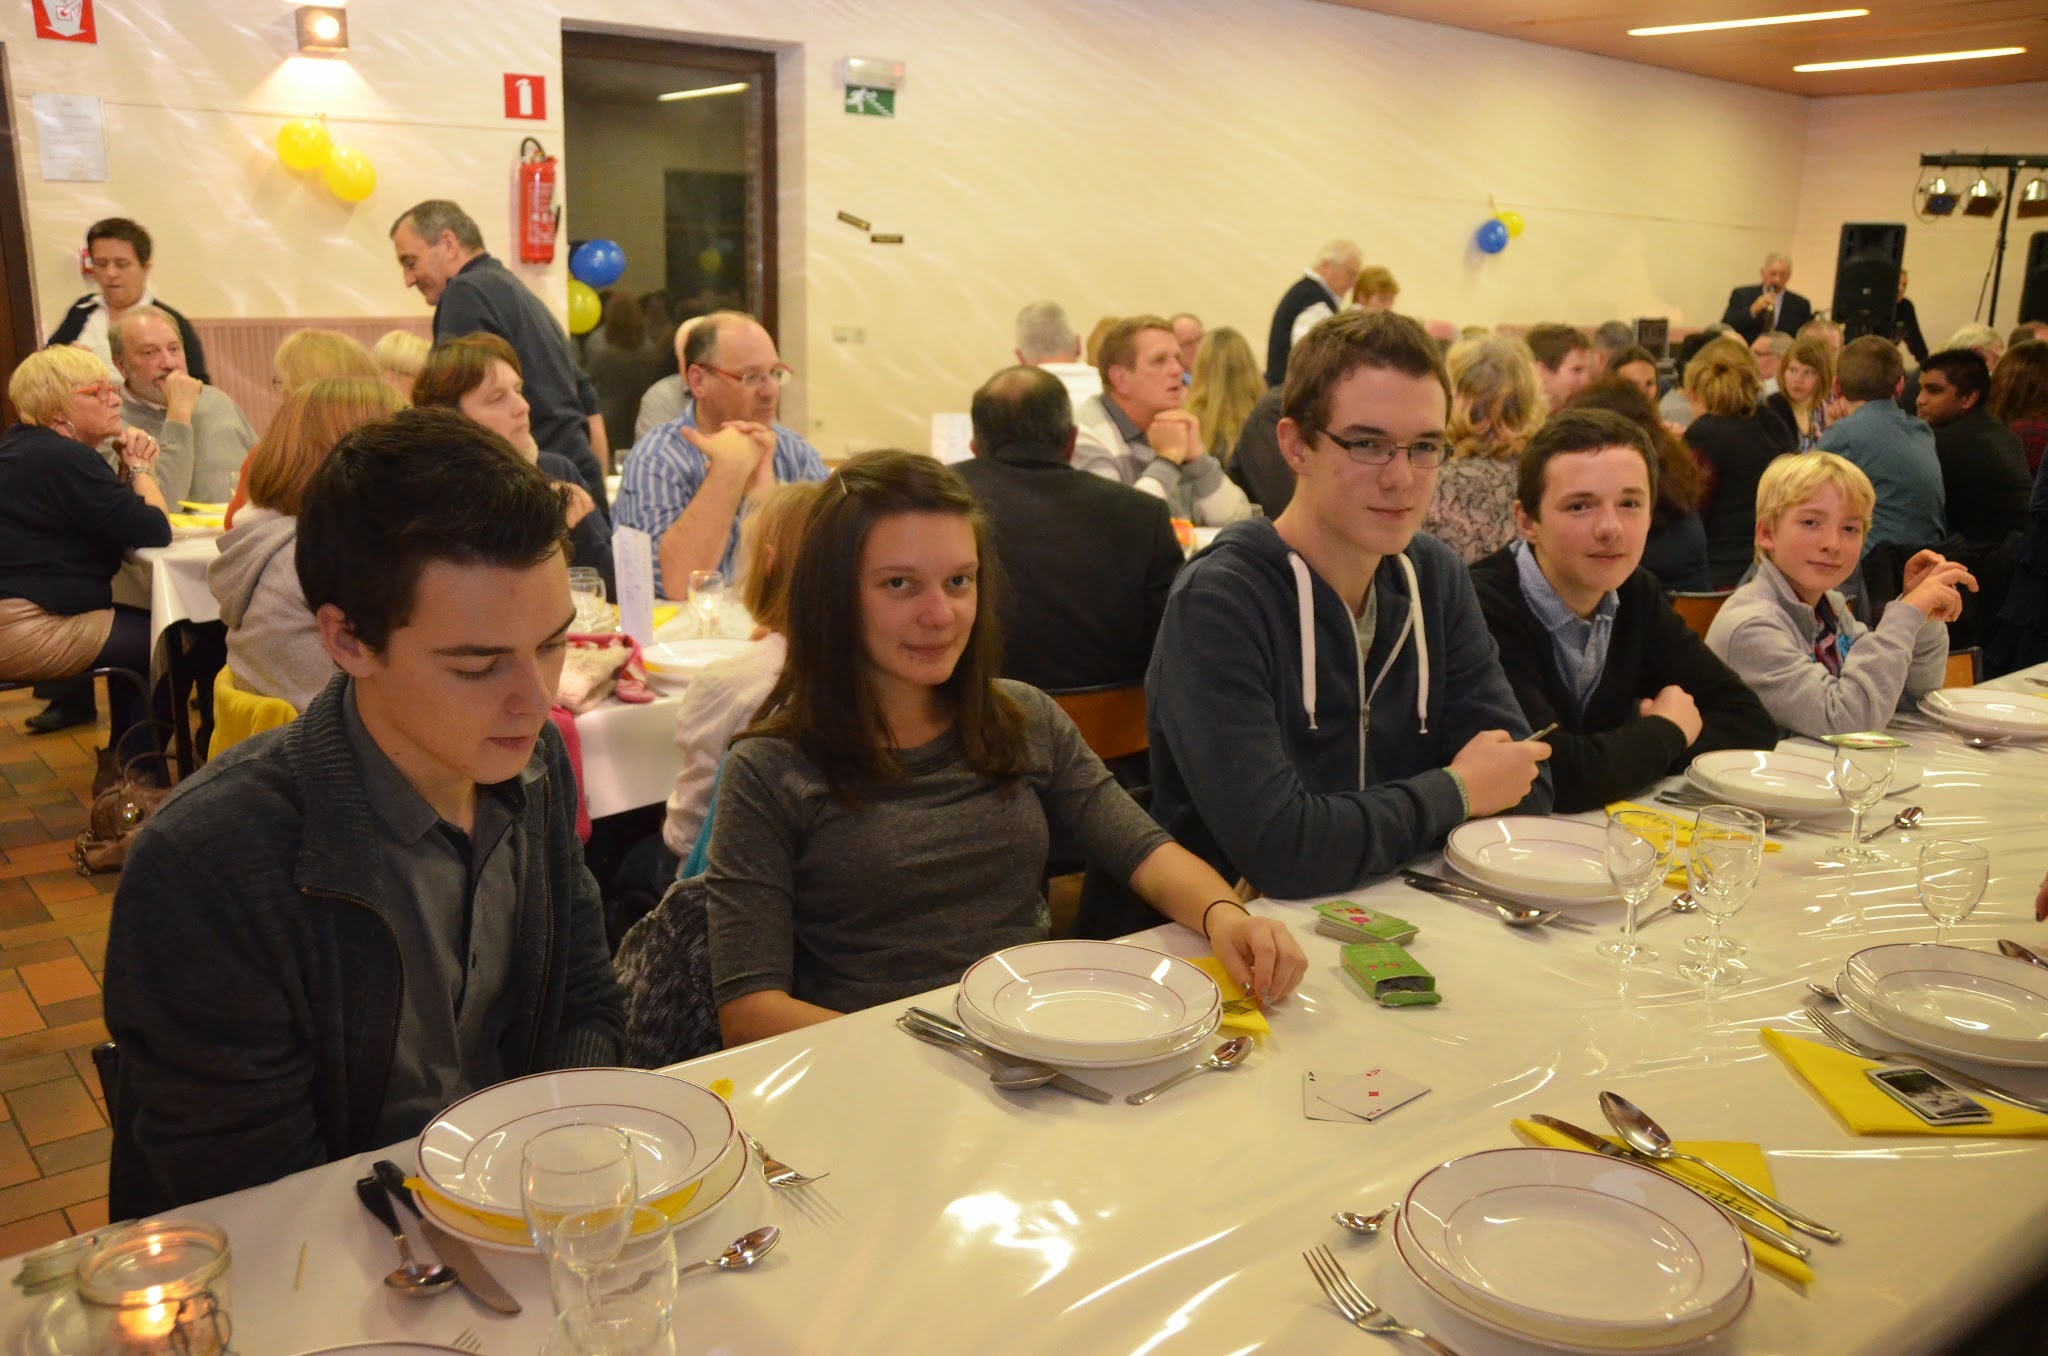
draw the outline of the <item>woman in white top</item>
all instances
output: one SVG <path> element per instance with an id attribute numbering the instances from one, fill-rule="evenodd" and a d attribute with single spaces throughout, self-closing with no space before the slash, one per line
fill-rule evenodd
<path id="1" fill-rule="evenodd" d="M 691 681 L 678 712 L 674 738 L 682 758 L 662 829 L 662 841 L 672 859 L 665 862 L 665 879 L 672 879 L 677 866 L 691 854 L 709 811 L 718 765 L 731 738 L 752 723 L 781 672 L 788 651 L 784 635 L 789 609 L 789 578 L 806 523 L 823 483 L 802 482 L 778 485 L 754 497 L 742 523 L 736 562 L 741 600 L 756 626 L 748 650 L 704 667 Z"/>

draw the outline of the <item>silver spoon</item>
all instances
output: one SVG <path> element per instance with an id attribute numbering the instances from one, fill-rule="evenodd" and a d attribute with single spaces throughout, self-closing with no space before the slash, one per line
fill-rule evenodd
<path id="1" fill-rule="evenodd" d="M 679 1268 L 676 1274 L 678 1279 L 708 1269 L 739 1271 L 753 1266 L 774 1249 L 779 1241 L 780 1231 L 776 1226 L 764 1226 L 748 1233 L 733 1241 L 718 1257 L 688 1264 Z"/>
<path id="2" fill-rule="evenodd" d="M 1347 1210 L 1338 1210 L 1331 1215 L 1334 1222 L 1353 1233 L 1369 1237 L 1377 1235 L 1385 1226 L 1387 1221 L 1397 1207 L 1391 1205 L 1369 1215 Z"/>
<path id="3" fill-rule="evenodd" d="M 1866 843 L 1895 830 L 1912 830 L 1920 825 L 1924 817 L 1924 812 L 1920 806 L 1911 806 L 1900 811 L 1891 822 L 1876 829 L 1864 833 L 1858 839 L 1858 843 Z"/>
<path id="4" fill-rule="evenodd" d="M 1822 982 L 1809 980 L 1806 985 L 1812 992 L 1830 1003 L 1840 1004 L 1841 1001 L 1834 989 Z"/>
<path id="5" fill-rule="evenodd" d="M 1638 919 L 1636 926 L 1639 930 L 1648 923 L 1668 912 L 1679 915 L 1688 914 L 1697 910 L 1699 906 L 1688 890 L 1680 893 L 1665 905 Z"/>
<path id="6" fill-rule="evenodd" d="M 1239 1036 L 1223 1042 L 1210 1057 L 1141 1092 L 1130 1094 L 1125 1099 L 1128 1104 L 1143 1105 L 1170 1088 L 1200 1073 L 1211 1071 L 1227 1071 L 1242 1063 L 1251 1051 L 1255 1043 L 1251 1036 Z"/>
<path id="7" fill-rule="evenodd" d="M 1692 1164 L 1712 1173 L 1755 1204 L 1781 1217 L 1795 1229 L 1830 1243 L 1841 1241 L 1840 1232 L 1813 1220 L 1704 1159 L 1674 1150 L 1670 1137 L 1661 1126 L 1627 1099 L 1615 1093 L 1603 1091 L 1599 1099 L 1604 1114 L 1627 1145 L 1643 1156 L 1662 1162 L 1680 1161 Z"/>
<path id="8" fill-rule="evenodd" d="M 458 1282 L 457 1272 L 444 1265 L 428 1266 L 415 1258 L 385 1187 L 373 1175 L 357 1179 L 356 1191 L 360 1201 L 390 1232 L 400 1254 L 402 1264 L 384 1277 L 386 1286 L 410 1297 L 427 1298 L 446 1290 Z"/>

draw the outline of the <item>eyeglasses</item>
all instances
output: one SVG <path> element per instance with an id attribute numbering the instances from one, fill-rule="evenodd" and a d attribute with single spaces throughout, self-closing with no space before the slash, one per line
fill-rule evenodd
<path id="1" fill-rule="evenodd" d="M 736 382 L 749 391 L 759 390 L 764 384 L 772 384 L 779 388 L 790 382 L 795 376 L 793 369 L 783 364 L 778 364 L 766 371 L 737 373 L 706 363 L 699 363 L 705 369 Z"/>
<path id="2" fill-rule="evenodd" d="M 1347 439 L 1326 428 L 1322 433 L 1346 452 L 1354 462 L 1366 465 L 1384 465 L 1391 462 L 1396 452 L 1405 451 L 1412 465 L 1418 468 L 1434 468 L 1440 466 L 1448 456 L 1449 446 L 1443 439 L 1423 438 L 1404 444 L 1380 435 L 1368 435 Z"/>
<path id="3" fill-rule="evenodd" d="M 73 388 L 75 394 L 103 400 L 111 398 L 118 399 L 121 389 L 119 384 L 109 381 L 102 381 L 97 383 Z"/>

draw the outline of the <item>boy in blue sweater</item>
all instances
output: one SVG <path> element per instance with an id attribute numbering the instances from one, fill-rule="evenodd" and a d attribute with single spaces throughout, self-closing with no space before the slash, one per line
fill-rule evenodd
<path id="1" fill-rule="evenodd" d="M 1301 898 L 1348 890 L 1427 851 L 1467 817 L 1549 811 L 1548 746 L 1531 739 L 1462 563 L 1448 548 L 1418 531 L 1448 447 L 1449 382 L 1437 346 L 1414 320 L 1386 312 L 1347 311 L 1315 327 L 1290 356 L 1278 432 L 1280 451 L 1296 479 L 1295 495 L 1277 519 L 1235 523 L 1183 571 L 1170 598 L 1147 679 L 1155 815 L 1175 838 L 1223 872 L 1276 897 Z"/>

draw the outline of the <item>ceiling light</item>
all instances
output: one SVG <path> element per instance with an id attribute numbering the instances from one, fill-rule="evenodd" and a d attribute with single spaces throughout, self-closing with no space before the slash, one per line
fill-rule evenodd
<path id="1" fill-rule="evenodd" d="M 658 102 L 672 102 L 746 91 L 751 86 L 746 82 L 736 82 L 721 85 L 669 92 L 656 97 Z"/>
<path id="2" fill-rule="evenodd" d="M 345 10 L 338 6 L 299 6 L 295 12 L 295 20 L 299 50 L 303 53 L 330 55 L 345 53 L 348 49 L 347 28 Z"/>
<path id="3" fill-rule="evenodd" d="M 2016 200 L 2015 214 L 2023 219 L 2048 215 L 2048 179 L 2037 177 L 2029 182 L 2020 192 Z"/>
<path id="4" fill-rule="evenodd" d="M 1922 187 L 1922 212 L 1928 216 L 1948 216 L 1954 212 L 1959 202 L 1959 196 L 1948 184 L 1944 177 L 1937 176 L 1934 180 Z"/>
<path id="5" fill-rule="evenodd" d="M 1981 175 L 1967 190 L 1963 207 L 1966 216 L 1995 216 L 2003 199 L 2003 194 Z"/>
<path id="6" fill-rule="evenodd" d="M 1857 60 L 1803 64 L 1793 67 L 1795 72 L 1811 73 L 1936 63 L 1990 58 L 2022 54 L 2028 50 L 2023 47 L 2002 47 L 1989 49 Z"/>
<path id="7" fill-rule="evenodd" d="M 1870 13 L 1868 9 L 1855 8 L 1819 12 L 1639 28 L 1628 30 L 1628 36 L 1645 37 L 1770 26 L 1863 17 Z"/>

